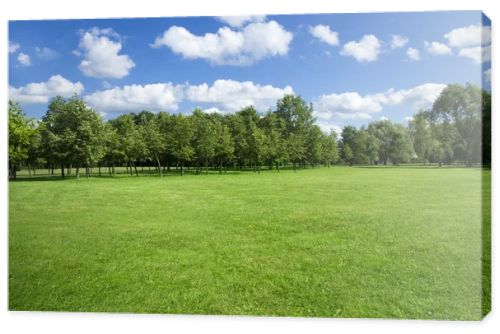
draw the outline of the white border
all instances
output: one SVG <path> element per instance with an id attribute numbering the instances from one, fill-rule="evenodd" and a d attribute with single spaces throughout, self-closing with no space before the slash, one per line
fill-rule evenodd
<path id="1" fill-rule="evenodd" d="M 495 50 L 499 40 L 497 29 L 500 8 L 495 8 L 498 1 L 486 0 L 381 0 L 374 1 L 360 0 L 339 0 L 335 1 L 307 0 L 302 1 L 292 0 L 243 1 L 237 0 L 204 0 L 161 1 L 157 0 L 123 1 L 87 0 L 83 1 L 59 0 L 33 0 L 15 1 L 3 0 L 0 12 L 0 59 L 2 78 L 0 82 L 0 102 L 3 106 L 0 121 L 0 157 L 0 220 L 0 327 L 2 332 L 73 333 L 111 332 L 116 333 L 158 332 L 168 330 L 187 332 L 204 332 L 231 333 L 235 331 L 247 333 L 262 332 L 327 332 L 338 331 L 342 332 L 407 333 L 438 332 L 449 333 L 492 332 L 500 328 L 500 314 L 498 310 L 499 256 L 499 229 L 494 223 L 498 221 L 498 206 L 493 205 L 493 306 L 490 315 L 482 322 L 452 322 L 424 321 L 284 318 L 252 317 L 151 315 L 108 314 L 20 312 L 7 312 L 7 186 L 7 114 L 6 109 L 8 96 L 7 65 L 7 20 L 24 19 L 98 18 L 117 17 L 141 17 L 252 14 L 330 13 L 441 10 L 483 10 L 493 22 L 493 54 L 494 64 L 498 61 Z M 497 200 L 499 188 L 498 167 L 500 145 L 500 136 L 495 132 L 500 130 L 498 112 L 498 95 L 495 91 L 493 98 L 493 129 L 492 133 L 493 147 L 493 203 Z M 492 81 L 494 85 L 499 75 L 495 65 L 492 69 Z"/>

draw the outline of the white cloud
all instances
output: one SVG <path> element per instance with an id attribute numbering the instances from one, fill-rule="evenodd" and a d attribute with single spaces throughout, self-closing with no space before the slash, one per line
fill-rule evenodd
<path id="1" fill-rule="evenodd" d="M 68 97 L 75 94 L 81 94 L 84 90 L 84 85 L 80 82 L 73 83 L 60 75 L 53 75 L 46 82 L 30 83 L 25 86 L 17 88 L 9 86 L 9 98 L 22 104 L 44 104 L 48 103 L 49 99 L 56 96 Z"/>
<path id="2" fill-rule="evenodd" d="M 209 108 L 201 110 L 205 113 L 211 114 L 212 113 L 223 114 L 223 112 L 219 109 L 215 107 L 211 107 Z"/>
<path id="3" fill-rule="evenodd" d="M 9 53 L 14 53 L 20 48 L 20 44 L 16 42 L 13 42 L 9 41 L 9 45 L 8 50 L 9 48 Z"/>
<path id="4" fill-rule="evenodd" d="M 315 124 L 319 126 L 323 133 L 329 134 L 333 129 L 337 135 L 338 137 L 342 132 L 342 127 L 335 123 L 330 120 L 321 119 L 317 119 Z"/>
<path id="5" fill-rule="evenodd" d="M 279 88 L 268 85 L 261 85 L 248 81 L 241 82 L 232 80 L 217 80 L 210 86 L 205 83 L 187 87 L 185 93 L 186 99 L 192 102 L 209 104 L 215 107 L 223 113 L 228 113 L 237 111 L 244 107 L 252 105 L 258 110 L 265 110 L 274 106 L 277 100 L 288 94 L 293 94 L 293 90 L 289 85 L 284 88 Z"/>
<path id="6" fill-rule="evenodd" d="M 219 20 L 233 27 L 237 27 L 237 28 L 241 27 L 247 23 L 252 22 L 264 22 L 267 16 L 263 15 L 247 15 L 245 16 L 221 16 L 217 17 Z"/>
<path id="7" fill-rule="evenodd" d="M 339 94 L 334 93 L 320 96 L 316 103 L 315 115 L 319 120 L 328 121 L 335 119 L 371 119 L 373 114 L 382 111 L 384 106 L 394 105 L 409 104 L 416 108 L 420 108 L 431 105 L 445 87 L 447 86 L 443 84 L 426 83 L 406 90 L 402 89 L 400 90 L 390 89 L 383 93 L 369 94 L 363 96 L 356 92 L 347 92 Z"/>
<path id="8" fill-rule="evenodd" d="M 451 48 L 447 46 L 447 45 L 436 41 L 430 42 L 425 41 L 424 44 L 428 53 L 432 55 L 449 55 L 453 54 Z"/>
<path id="9" fill-rule="evenodd" d="M 23 66 L 31 66 L 31 60 L 30 56 L 21 52 L 18 56 L 17 59 L 20 65 Z"/>
<path id="10" fill-rule="evenodd" d="M 265 110 L 274 106 L 277 100 L 287 94 L 293 94 L 293 90 L 290 86 L 279 88 L 268 85 L 261 85 L 248 81 L 241 82 L 232 80 L 216 80 L 211 86 L 205 83 L 198 85 L 163 83 L 140 85 L 131 85 L 120 87 L 115 87 L 95 92 L 84 97 L 85 101 L 96 110 L 104 112 L 124 112 L 145 110 L 156 111 L 176 111 L 181 102 L 186 101 L 203 105 L 202 110 L 208 113 L 229 113 L 237 111 L 244 107 L 252 105 L 259 110 Z"/>
<path id="11" fill-rule="evenodd" d="M 80 63 L 79 68 L 83 74 L 90 77 L 103 78 L 122 78 L 128 75 L 130 70 L 136 65 L 129 56 L 119 54 L 122 48 L 122 44 L 119 35 L 110 29 L 103 29 L 93 28 L 83 32 L 80 41 L 79 46 L 84 55 L 84 59 Z"/>
<path id="12" fill-rule="evenodd" d="M 419 50 L 418 50 L 414 48 L 409 47 L 406 52 L 406 54 L 408 57 L 410 59 L 414 61 L 419 61 L 420 59 L 420 54 Z"/>
<path id="13" fill-rule="evenodd" d="M 326 25 L 317 25 L 315 26 L 310 26 L 309 29 L 310 34 L 312 35 L 316 38 L 323 42 L 333 46 L 339 45 L 339 42 L 338 33 L 334 31 L 331 31 L 330 27 Z"/>
<path id="14" fill-rule="evenodd" d="M 354 57 L 357 61 L 362 62 L 371 62 L 376 60 L 380 52 L 381 44 L 377 37 L 373 35 L 364 35 L 359 42 L 351 41 L 345 44 L 344 45 L 340 53 L 341 55 L 346 56 L 350 56 Z"/>
<path id="15" fill-rule="evenodd" d="M 43 60 L 52 60 L 58 57 L 58 52 L 54 50 L 47 47 L 43 47 L 41 48 L 39 47 L 35 47 L 35 53 L 37 57 Z"/>
<path id="16" fill-rule="evenodd" d="M 169 47 L 173 52 L 181 55 L 187 59 L 204 59 L 213 64 L 218 65 L 249 65 L 268 57 L 274 56 L 287 55 L 289 48 L 289 44 L 293 37 L 292 33 L 287 31 L 275 21 L 260 23 L 251 23 L 246 26 L 240 31 L 233 30 L 228 27 L 222 27 L 215 33 L 207 33 L 202 36 L 195 35 L 183 27 L 173 26 L 164 32 L 162 36 L 158 37 L 151 46 L 156 48 L 164 46 Z"/>
<path id="17" fill-rule="evenodd" d="M 483 72 L 484 80 L 486 83 L 491 83 L 491 68 L 487 70 L 486 70 Z"/>
<path id="18" fill-rule="evenodd" d="M 405 46 L 408 42 L 409 41 L 407 37 L 400 35 L 392 35 L 391 44 L 391 49 L 401 48 Z"/>
<path id="19" fill-rule="evenodd" d="M 459 56 L 464 57 L 471 59 L 474 63 L 479 64 L 482 62 L 486 62 L 491 60 L 491 46 L 478 46 L 474 47 L 466 48 L 460 49 L 460 50 L 458 54 Z"/>
<path id="20" fill-rule="evenodd" d="M 84 97 L 85 101 L 96 110 L 104 112 L 123 112 L 147 110 L 154 111 L 174 111 L 178 109 L 178 104 L 182 99 L 182 86 L 178 85 L 176 86 L 171 83 L 154 83 L 156 84 L 136 85 L 128 85 L 95 92 Z"/>
<path id="21" fill-rule="evenodd" d="M 448 44 L 452 47 L 459 48 L 468 48 L 474 46 L 490 44 L 491 42 L 491 27 L 487 26 L 474 25 L 470 25 L 470 26 L 454 29 L 448 33 L 443 36 L 448 40 Z"/>

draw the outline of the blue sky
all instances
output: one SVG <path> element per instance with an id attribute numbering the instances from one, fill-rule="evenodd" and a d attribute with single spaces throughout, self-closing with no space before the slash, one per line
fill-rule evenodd
<path id="1" fill-rule="evenodd" d="M 45 113 L 48 100 L 55 95 L 70 96 L 77 92 L 93 108 L 112 118 L 124 112 L 146 110 L 188 113 L 197 106 L 208 112 L 231 113 L 251 103 L 261 112 L 272 108 L 279 97 L 292 92 L 313 103 L 318 123 L 325 131 L 349 124 L 359 126 L 383 117 L 402 123 L 420 108 L 429 107 L 446 83 L 483 83 L 488 90 L 490 62 L 486 53 L 481 56 L 481 50 L 489 50 L 489 28 L 482 27 L 482 13 L 475 11 L 450 12 L 294 15 L 219 18 L 211 17 L 32 21 L 14 21 L 9 23 L 9 94 L 11 99 L 18 101 L 29 116 L 39 118 Z"/>

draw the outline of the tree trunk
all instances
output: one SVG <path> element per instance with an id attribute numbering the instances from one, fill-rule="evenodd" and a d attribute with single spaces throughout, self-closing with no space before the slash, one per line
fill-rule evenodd
<path id="1" fill-rule="evenodd" d="M 98 176 L 101 176 L 101 164 L 99 161 L 98 166 Z"/>
<path id="2" fill-rule="evenodd" d="M 296 164 L 294 160 L 293 162 L 293 166 L 294 174 L 296 171 Z"/>
<path id="3" fill-rule="evenodd" d="M 181 171 L 181 176 L 185 175 L 184 174 L 183 167 L 183 161 L 182 159 L 180 163 Z"/>
<path id="4" fill-rule="evenodd" d="M 129 160 L 128 163 L 129 167 L 130 175 L 133 176 L 132 165 L 131 160 Z"/>
<path id="5" fill-rule="evenodd" d="M 28 168 L 29 176 L 31 179 L 31 169 L 29 164 L 27 166 Z"/>
<path id="6" fill-rule="evenodd" d="M 136 176 L 138 176 L 138 171 L 136 166 L 136 162 L 134 160 L 134 164 L 133 164 Z"/>
<path id="7" fill-rule="evenodd" d="M 61 165 L 61 175 L 63 179 L 65 176 L 64 168 L 64 164 L 62 162 Z"/>
<path id="8" fill-rule="evenodd" d="M 80 167 L 78 162 L 76 170 L 76 176 L 78 180 L 80 177 Z"/>
<path id="9" fill-rule="evenodd" d="M 205 174 L 208 174 L 208 157 L 205 157 Z"/>
<path id="10" fill-rule="evenodd" d="M 163 177 L 162 168 L 158 155 L 155 152 L 156 161 L 157 159 L 158 168 L 160 175 L 160 177 Z"/>
<path id="11" fill-rule="evenodd" d="M 279 164 L 279 163 L 280 162 L 276 162 L 276 168 L 279 174 L 280 171 Z"/>

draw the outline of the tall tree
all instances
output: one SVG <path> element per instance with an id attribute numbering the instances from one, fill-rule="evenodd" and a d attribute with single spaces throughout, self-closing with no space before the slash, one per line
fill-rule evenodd
<path id="1" fill-rule="evenodd" d="M 424 111 L 420 111 L 413 116 L 408 125 L 409 132 L 412 140 L 414 150 L 418 158 L 422 160 L 423 164 L 429 159 L 429 150 L 431 145 L 432 139 L 432 134 L 429 121 L 428 120 L 428 112 Z"/>
<path id="2" fill-rule="evenodd" d="M 205 172 L 208 173 L 208 168 L 209 160 L 213 158 L 215 154 L 216 139 L 215 126 L 209 116 L 197 108 L 193 112 L 191 117 L 193 128 L 193 148 L 195 153 L 197 166 L 196 167 L 196 172 L 199 173 L 199 168 L 200 160 L 204 162 L 205 168 Z"/>
<path id="3" fill-rule="evenodd" d="M 147 157 L 150 160 L 154 161 L 157 166 L 160 176 L 163 177 L 162 165 L 161 164 L 160 157 L 162 153 L 166 148 L 165 136 L 161 135 L 159 121 L 158 117 L 152 113 L 143 111 L 139 116 L 140 131 L 142 132 L 142 135 L 146 149 Z"/>
<path id="4" fill-rule="evenodd" d="M 171 116 L 173 120 L 172 136 L 172 140 L 171 147 L 173 156 L 179 161 L 181 169 L 181 175 L 184 175 L 184 163 L 191 161 L 194 155 L 194 150 L 192 146 L 193 128 L 192 124 L 191 119 L 181 114 Z"/>
<path id="5" fill-rule="evenodd" d="M 36 130 L 34 126 L 34 122 L 31 120 L 26 118 L 22 110 L 18 104 L 9 100 L 8 110 L 9 116 L 9 177 L 16 180 L 17 174 L 17 170 L 20 164 L 28 158 L 28 154 L 30 143 L 32 143 L 32 137 L 36 134 Z"/>
<path id="6" fill-rule="evenodd" d="M 134 115 L 126 114 L 118 117 L 110 122 L 117 131 L 119 138 L 119 143 L 118 150 L 123 152 L 129 169 L 129 173 L 133 176 L 133 172 L 132 168 L 134 168 L 137 177 L 138 173 L 136 165 L 137 160 L 142 156 L 147 155 L 147 148 L 143 136 L 141 132 L 136 124 Z"/>

